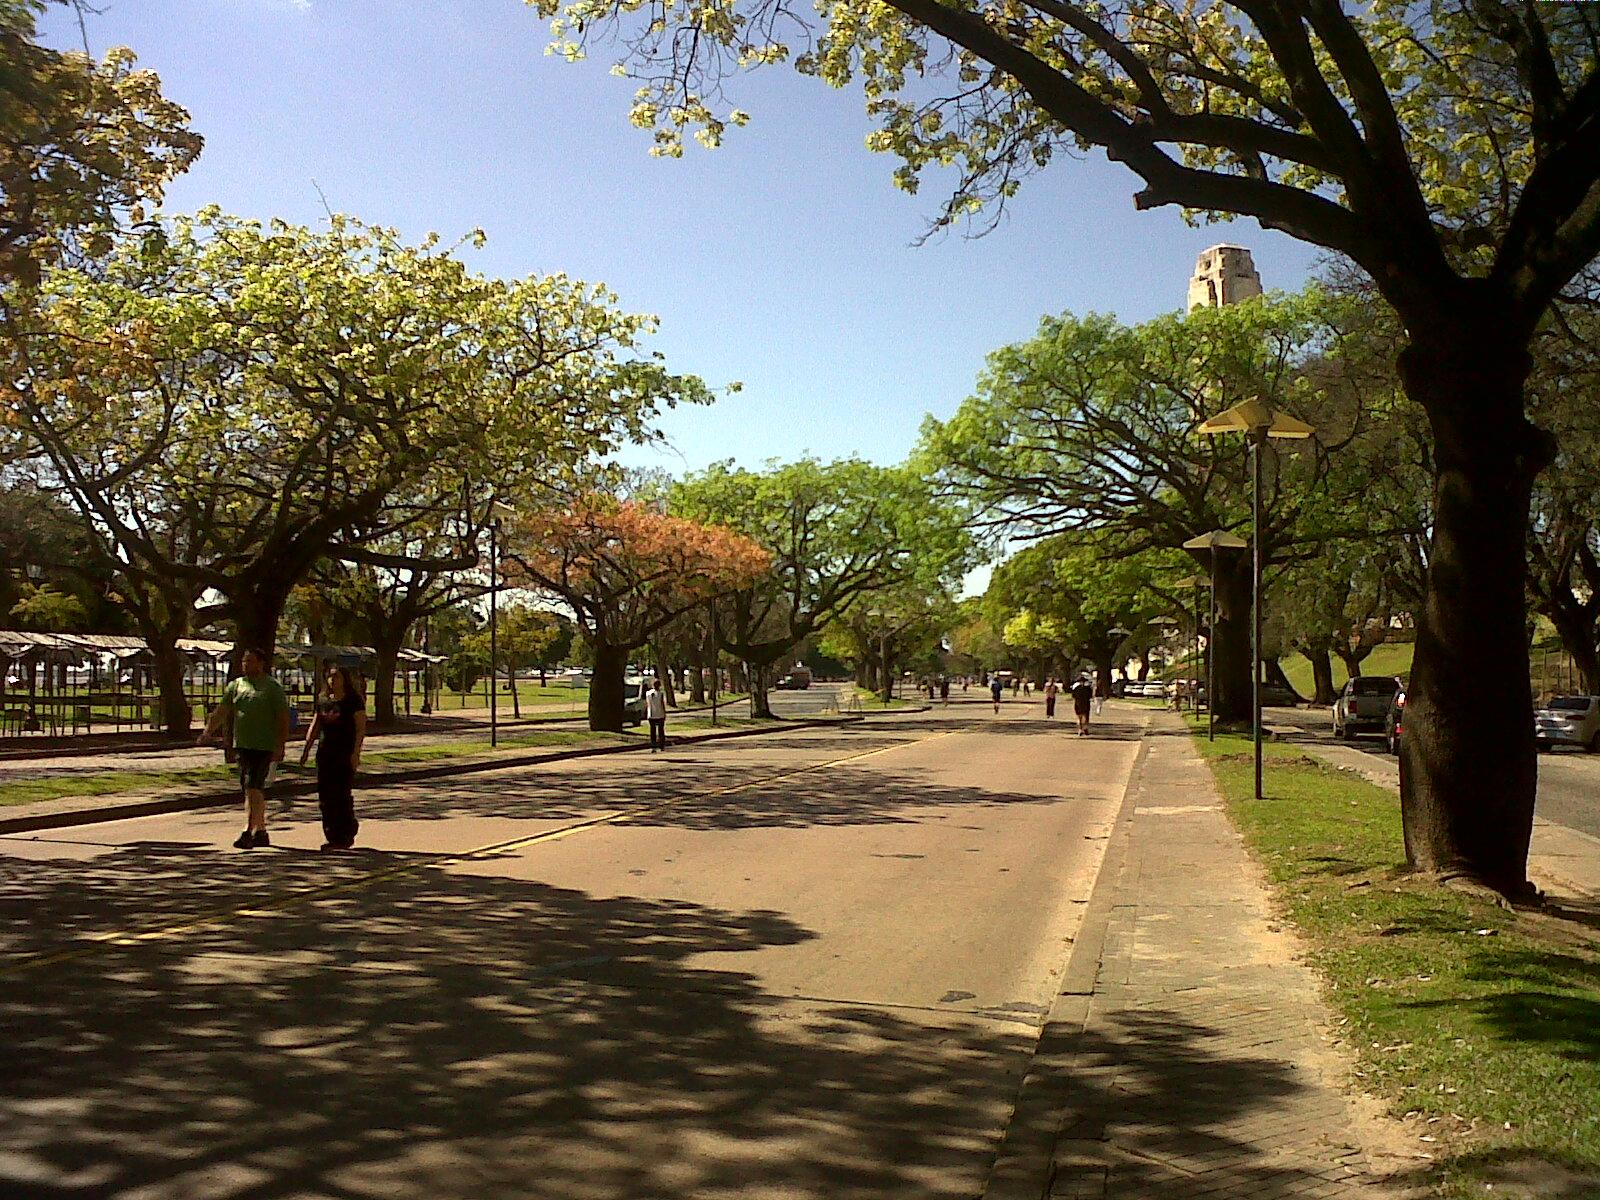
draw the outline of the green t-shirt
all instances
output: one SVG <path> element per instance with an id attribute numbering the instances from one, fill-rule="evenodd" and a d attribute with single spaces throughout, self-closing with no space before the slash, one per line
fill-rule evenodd
<path id="1" fill-rule="evenodd" d="M 233 744 L 235 748 L 272 751 L 278 749 L 281 717 L 289 710 L 285 693 L 276 680 L 266 674 L 254 679 L 247 676 L 237 677 L 228 684 L 222 696 L 234 711 Z"/>

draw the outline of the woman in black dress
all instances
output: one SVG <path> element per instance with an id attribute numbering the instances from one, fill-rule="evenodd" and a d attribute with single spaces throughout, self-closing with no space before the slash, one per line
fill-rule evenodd
<path id="1" fill-rule="evenodd" d="M 325 843 L 322 850 L 347 850 L 353 845 L 359 826 L 354 810 L 353 784 L 366 732 L 366 714 L 363 696 L 349 669 L 334 665 L 326 674 L 326 690 L 318 697 L 318 711 L 308 731 L 301 758 L 302 766 L 315 743 L 317 747 L 317 780 Z"/>

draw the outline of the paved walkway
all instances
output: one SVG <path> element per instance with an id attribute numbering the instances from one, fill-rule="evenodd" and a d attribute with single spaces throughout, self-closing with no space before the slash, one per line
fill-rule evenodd
<path id="1" fill-rule="evenodd" d="M 1311 972 L 1297 960 L 1295 943 L 1273 918 L 1264 881 L 1225 814 L 1208 769 L 1173 716 L 1155 713 L 1078 940 L 986 1200 L 1160 1200 L 1387 1197 L 1379 1178 L 1398 1163 L 1375 1161 L 1373 1150 L 1393 1144 L 1397 1128 L 1375 1117 L 1372 1102 L 1350 1098 L 1341 1082 L 1344 1061 L 1324 1031 L 1331 1021 Z"/>

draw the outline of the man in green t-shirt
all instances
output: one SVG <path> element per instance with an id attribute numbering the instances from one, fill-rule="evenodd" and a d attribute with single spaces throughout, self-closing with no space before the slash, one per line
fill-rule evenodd
<path id="1" fill-rule="evenodd" d="M 233 844 L 242 849 L 271 845 L 266 828 L 266 789 L 272 765 L 283 761 L 289 728 L 288 702 L 282 688 L 267 672 L 269 660 L 264 651 L 249 648 L 242 658 L 243 675 L 230 681 L 224 691 L 221 703 L 211 716 L 198 740 L 201 746 L 213 740 L 231 714 L 233 726 L 233 747 L 236 753 L 240 782 L 246 798 L 247 828 Z"/>

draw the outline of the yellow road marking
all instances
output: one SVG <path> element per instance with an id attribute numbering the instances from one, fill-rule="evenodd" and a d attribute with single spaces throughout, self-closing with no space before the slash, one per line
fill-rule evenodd
<path id="1" fill-rule="evenodd" d="M 629 819 L 655 814 L 694 801 L 705 800 L 783 781 L 946 737 L 964 730 L 958 728 L 768 776 L 584 820 L 561 827 L 452 854 L 442 854 L 422 862 L 408 862 L 364 875 L 358 879 L 301 889 L 267 901 L 225 910 L 186 922 L 140 931 L 124 930 L 87 935 L 85 944 L 67 950 L 26 956 L 0 966 L 0 977 L 30 969 L 85 957 L 111 946 L 129 946 L 174 938 L 238 918 L 274 918 L 285 909 L 307 901 L 357 890 L 408 872 L 443 863 L 480 860 Z"/>

